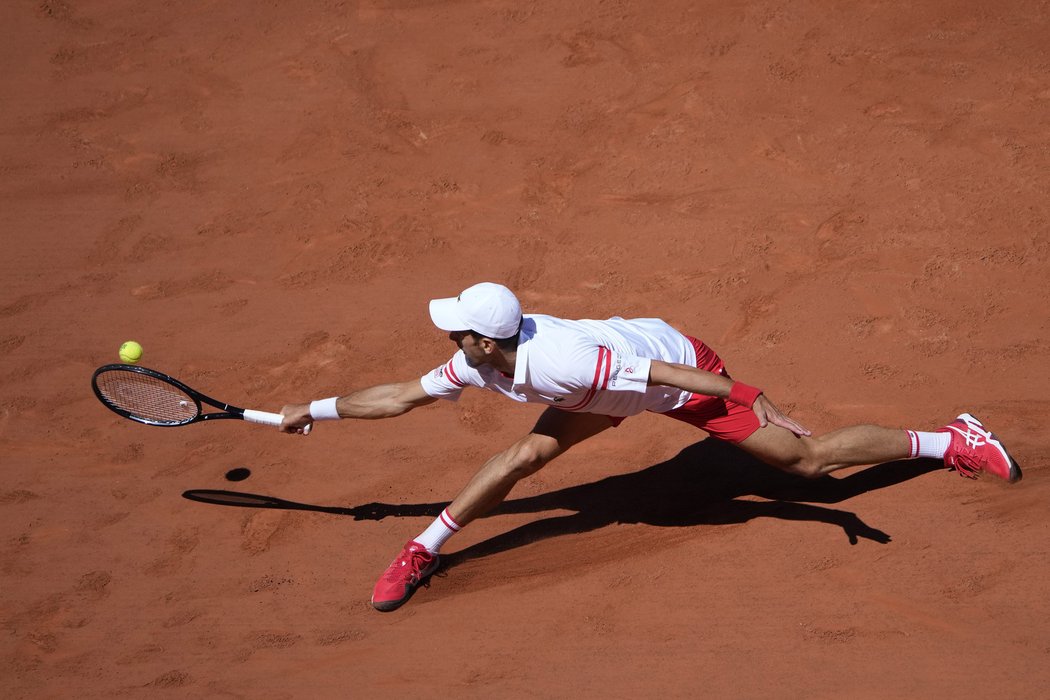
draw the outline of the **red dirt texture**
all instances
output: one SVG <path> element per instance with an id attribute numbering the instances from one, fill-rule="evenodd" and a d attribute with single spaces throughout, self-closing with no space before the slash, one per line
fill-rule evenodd
<path id="1" fill-rule="evenodd" d="M 891 2 L 408 0 L 274 2 L 14 0 L 0 4 L 0 229 L 3 235 L 0 364 L 2 681 L 6 698 L 212 697 L 255 698 L 414 697 L 1037 698 L 1050 686 L 1050 437 L 1046 429 L 1050 375 L 1050 7 L 1045 0 Z M 526 310 L 574 318 L 658 316 L 716 348 L 733 372 L 818 433 L 861 421 L 931 431 L 969 410 L 999 434 L 1026 472 L 1020 484 L 964 479 L 932 462 L 912 461 L 851 470 L 817 482 L 785 477 L 680 422 L 643 414 L 577 447 L 516 487 L 503 507 L 448 541 L 448 566 L 399 611 L 380 615 L 368 603 L 373 583 L 403 544 L 427 526 L 486 458 L 529 430 L 541 410 L 477 391 L 388 421 L 323 423 L 307 438 L 230 420 L 167 430 L 125 421 L 95 401 L 88 379 L 129 338 L 145 346 L 143 362 L 218 398 L 261 411 L 421 375 L 446 361 L 455 348 L 429 321 L 427 302 L 488 279 L 517 291 Z M 221 490 L 282 500 L 234 505 L 183 498 L 191 490 Z M 252 476 L 232 484 L 223 475 L 243 466 Z"/>

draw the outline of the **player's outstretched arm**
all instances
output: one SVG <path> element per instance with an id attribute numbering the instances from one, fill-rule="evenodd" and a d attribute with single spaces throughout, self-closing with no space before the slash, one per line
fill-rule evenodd
<path id="1" fill-rule="evenodd" d="M 722 398 L 728 398 L 732 389 L 734 382 L 725 376 L 685 365 L 652 360 L 650 369 L 649 384 L 674 387 L 697 394 Z"/>
<path id="2" fill-rule="evenodd" d="M 669 363 L 654 360 L 651 364 L 649 383 L 666 386 L 670 386 L 694 393 L 722 398 L 746 405 L 743 401 L 735 398 L 733 390 L 735 382 L 725 376 L 685 365 Z M 761 427 L 771 423 L 787 429 L 799 436 L 811 436 L 810 431 L 783 413 L 765 396 L 753 389 L 750 407 L 755 411 Z"/>
<path id="3" fill-rule="evenodd" d="M 417 407 L 432 403 L 437 400 L 425 393 L 418 379 L 404 382 L 384 384 L 366 388 L 338 398 L 334 404 L 339 418 L 378 419 L 399 416 Z M 287 433 L 303 433 L 314 420 L 311 414 L 311 404 L 294 404 L 283 406 L 281 413 L 285 417 L 280 430 Z"/>

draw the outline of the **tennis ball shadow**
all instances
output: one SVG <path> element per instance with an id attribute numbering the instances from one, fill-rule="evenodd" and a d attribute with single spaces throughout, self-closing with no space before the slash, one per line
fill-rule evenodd
<path id="1" fill-rule="evenodd" d="M 237 481 L 242 481 L 246 479 L 251 475 L 251 471 L 247 468 L 243 467 L 238 467 L 229 471 L 225 474 L 225 478 L 230 481 L 236 482 Z"/>

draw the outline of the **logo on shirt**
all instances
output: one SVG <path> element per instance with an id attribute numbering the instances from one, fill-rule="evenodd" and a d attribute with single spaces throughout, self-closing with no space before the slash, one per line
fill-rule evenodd
<path id="1" fill-rule="evenodd" d="M 616 387 L 619 375 L 623 368 L 623 360 L 618 354 L 615 358 L 615 364 L 609 377 L 609 387 Z"/>
<path id="2" fill-rule="evenodd" d="M 564 401 L 564 397 L 560 396 L 554 396 L 551 400 L 555 403 L 560 403 Z"/>

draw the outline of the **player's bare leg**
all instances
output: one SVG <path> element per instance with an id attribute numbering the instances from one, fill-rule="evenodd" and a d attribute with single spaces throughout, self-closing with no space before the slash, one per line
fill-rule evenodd
<path id="1" fill-rule="evenodd" d="M 1012 483 L 1022 479 L 1021 469 L 995 435 L 970 414 L 962 414 L 951 423 L 931 433 L 886 428 L 872 425 L 857 425 L 836 430 L 821 436 L 801 437 L 784 428 L 770 424 L 758 430 L 739 444 L 740 448 L 764 462 L 788 472 L 811 478 L 817 478 L 844 468 L 919 457 L 943 459 L 946 466 L 953 468 L 962 476 L 974 478 L 985 472 Z"/>
<path id="2" fill-rule="evenodd" d="M 490 458 L 451 503 L 446 510 L 460 527 L 488 512 L 501 503 L 519 480 L 534 473 L 574 445 L 611 427 L 612 423 L 608 416 L 582 413 L 570 413 L 549 407 L 541 416 L 532 431 L 509 448 Z"/>
<path id="3" fill-rule="evenodd" d="M 871 425 L 860 425 L 839 429 L 820 436 L 799 437 L 784 428 L 770 424 L 758 430 L 739 444 L 740 448 L 764 462 L 788 472 L 810 478 L 818 478 L 839 469 L 909 458 L 912 451 L 907 431 Z"/>
<path id="4" fill-rule="evenodd" d="M 519 480 L 533 473 L 574 445 L 612 426 L 612 421 L 607 415 L 572 413 L 550 408 L 544 412 L 531 432 L 507 449 L 490 458 L 474 476 L 456 498 L 423 533 L 408 543 L 379 579 L 374 589 L 371 602 L 376 609 L 385 612 L 395 610 L 407 601 L 422 582 L 439 567 L 439 548 L 463 526 L 497 506 Z"/>

